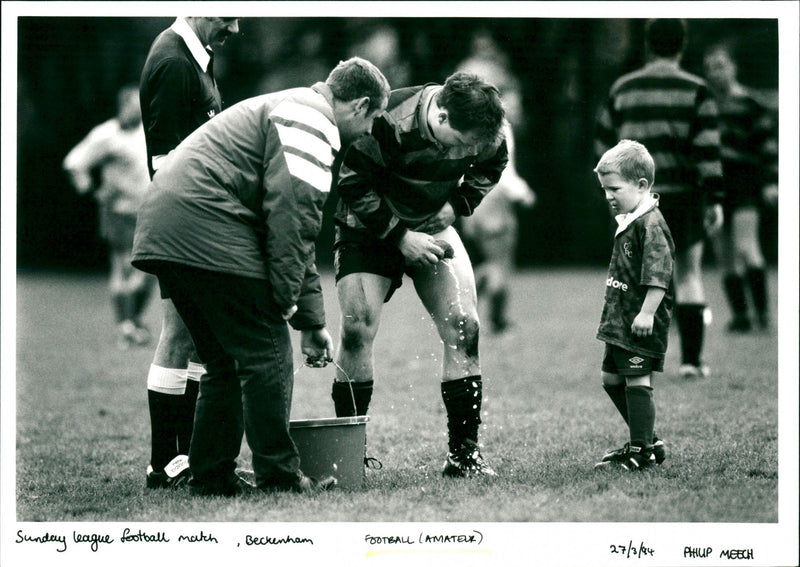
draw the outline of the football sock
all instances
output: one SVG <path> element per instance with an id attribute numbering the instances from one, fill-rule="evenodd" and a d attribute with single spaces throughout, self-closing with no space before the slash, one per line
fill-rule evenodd
<path id="1" fill-rule="evenodd" d="M 116 293 L 112 295 L 113 307 L 117 324 L 132 319 L 132 307 L 130 295 L 123 293 Z"/>
<path id="2" fill-rule="evenodd" d="M 678 304 L 676 310 L 678 328 L 681 340 L 682 363 L 699 366 L 704 337 L 704 315 L 705 305 L 701 304 Z"/>
<path id="3" fill-rule="evenodd" d="M 626 385 L 622 382 L 621 384 L 609 385 L 604 384 L 603 387 L 609 397 L 621 415 L 626 424 L 629 422 L 628 413 L 628 405 L 626 393 Z"/>
<path id="4" fill-rule="evenodd" d="M 491 296 L 491 321 L 496 331 L 497 330 L 502 330 L 508 326 L 508 321 L 506 317 L 506 312 L 508 300 L 508 293 L 506 289 L 499 289 Z"/>
<path id="5" fill-rule="evenodd" d="M 199 380 L 187 380 L 184 394 L 180 398 L 180 403 L 178 407 L 178 414 L 175 418 L 178 453 L 184 455 L 188 455 L 193 429 L 195 411 L 197 398 L 199 390 Z"/>
<path id="6" fill-rule="evenodd" d="M 629 386 L 625 388 L 628 408 L 630 437 L 631 444 L 640 447 L 646 447 L 652 445 L 654 435 L 655 409 L 653 392 L 653 388 L 648 386 Z"/>
<path id="7" fill-rule="evenodd" d="M 135 319 L 142 315 L 147 305 L 150 298 L 152 288 L 149 284 L 145 284 L 133 292 L 133 306 Z"/>
<path id="8" fill-rule="evenodd" d="M 170 369 L 151 364 L 148 376 L 148 400 L 151 428 L 151 465 L 156 472 L 161 472 L 168 463 L 178 454 L 177 435 L 177 424 L 181 412 L 182 400 L 186 387 L 186 369 Z"/>
<path id="9" fill-rule="evenodd" d="M 447 414 L 447 421 L 449 437 L 449 450 L 453 452 L 459 449 L 467 440 L 477 443 L 479 426 L 481 422 L 480 415 L 482 400 L 482 379 L 480 375 L 476 375 L 455 380 L 442 382 L 441 387 L 442 396 Z"/>
<path id="10" fill-rule="evenodd" d="M 763 268 L 750 268 L 747 272 L 747 279 L 756 312 L 762 324 L 766 322 L 767 316 L 767 293 L 766 270 Z"/>
<path id="11" fill-rule="evenodd" d="M 726 296 L 733 315 L 737 319 L 746 316 L 747 312 L 747 307 L 745 291 L 745 283 L 743 278 L 737 274 L 733 273 L 726 275 L 723 280 Z"/>
<path id="12" fill-rule="evenodd" d="M 359 382 L 333 381 L 332 390 L 331 396 L 334 402 L 336 417 L 350 417 L 358 415 L 367 415 L 373 391 L 374 381 L 370 380 Z M 352 406 L 355 398 L 355 408 Z"/>

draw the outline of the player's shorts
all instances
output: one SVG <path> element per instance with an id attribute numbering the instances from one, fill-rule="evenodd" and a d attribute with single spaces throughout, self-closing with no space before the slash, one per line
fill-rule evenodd
<path id="1" fill-rule="evenodd" d="M 379 240 L 371 240 L 361 241 L 351 240 L 337 233 L 337 242 L 335 246 L 334 257 L 335 280 L 337 284 L 341 278 L 353 273 L 370 273 L 385 277 L 391 280 L 391 284 L 384 301 L 388 302 L 395 291 L 401 286 L 406 267 L 404 257 L 396 245 Z"/>
<path id="2" fill-rule="evenodd" d="M 111 249 L 116 252 L 123 252 L 132 250 L 136 223 L 136 215 L 116 213 L 108 210 L 102 209 L 99 217 L 100 231 L 101 235 L 108 243 Z"/>
<path id="3" fill-rule="evenodd" d="M 675 245 L 676 252 L 686 251 L 692 245 L 705 239 L 706 231 L 704 226 L 705 206 L 705 199 L 703 195 L 696 192 L 686 192 L 688 193 L 667 194 L 661 195 L 658 206 L 668 225 Z"/>
<path id="4" fill-rule="evenodd" d="M 725 197 L 723 203 L 724 211 L 726 220 L 730 218 L 735 210 L 745 207 L 759 207 L 763 205 L 763 200 L 761 194 L 761 185 L 758 171 L 751 167 L 727 163 L 723 163 L 725 178 Z"/>
<path id="5" fill-rule="evenodd" d="M 618 346 L 606 343 L 605 353 L 602 365 L 602 371 L 620 376 L 633 377 L 644 376 L 656 372 L 663 372 L 664 362 L 664 358 L 651 357 L 635 353 Z"/>

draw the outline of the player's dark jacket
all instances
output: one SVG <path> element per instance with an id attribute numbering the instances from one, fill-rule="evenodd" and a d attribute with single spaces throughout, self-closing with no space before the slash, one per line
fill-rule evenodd
<path id="1" fill-rule="evenodd" d="M 154 172 L 152 157 L 166 155 L 188 135 L 222 110 L 222 99 L 212 75 L 204 71 L 182 37 L 174 29 L 177 23 L 163 31 L 153 42 L 143 69 L 140 82 L 140 103 L 147 144 L 148 164 L 151 178 Z"/>
<path id="2" fill-rule="evenodd" d="M 670 231 L 658 207 L 658 198 L 649 198 L 630 214 L 617 216 L 618 225 L 606 282 L 605 301 L 597 336 L 600 340 L 646 356 L 663 358 L 667 348 L 669 326 L 671 319 L 674 301 L 673 273 L 675 250 Z M 652 335 L 647 337 L 633 337 L 631 326 L 636 316 L 640 311 L 649 286 L 664 288 L 666 292 L 655 314 Z"/>
<path id="3" fill-rule="evenodd" d="M 719 132 L 717 125 L 717 107 L 704 80 L 681 69 L 676 62 L 658 58 L 638 70 L 620 77 L 612 86 L 607 103 L 602 107 L 598 120 L 595 142 L 595 150 L 598 157 L 622 139 L 635 140 L 645 145 L 653 157 L 658 175 L 655 189 L 664 196 L 680 193 L 703 191 L 707 196 L 708 202 L 722 202 L 723 192 Z"/>
<path id="4" fill-rule="evenodd" d="M 338 237 L 341 231 L 346 231 L 349 239 L 377 238 L 396 243 L 407 229 L 417 226 L 435 214 L 449 201 L 458 216 L 469 216 L 482 199 L 498 182 L 508 160 L 507 146 L 502 131 L 491 143 L 481 146 L 445 148 L 436 142 L 427 125 L 426 115 L 431 100 L 443 87 L 433 84 L 393 90 L 386 111 L 375 120 L 371 136 L 362 137 L 347 150 L 338 179 L 339 202 L 335 216 Z"/>
<path id="5" fill-rule="evenodd" d="M 321 226 L 323 206 L 331 188 L 333 159 L 340 146 L 339 133 L 334 121 L 332 92 L 325 83 L 317 83 L 311 88 L 297 88 L 247 99 L 229 108 L 188 136 L 166 159 L 154 177 L 139 213 L 134 244 L 133 265 L 152 272 L 152 261 L 168 261 L 212 271 L 265 280 L 281 313 L 286 313 L 296 304 L 299 309 L 290 322 L 295 329 L 323 327 L 325 320 L 319 275 L 315 266 L 315 242 Z"/>
<path id="6" fill-rule="evenodd" d="M 727 196 L 736 204 L 749 197 L 759 198 L 762 187 L 778 183 L 778 156 L 776 115 L 762 104 L 745 89 L 737 88 L 726 97 L 717 99 L 720 121 L 722 162 Z"/>

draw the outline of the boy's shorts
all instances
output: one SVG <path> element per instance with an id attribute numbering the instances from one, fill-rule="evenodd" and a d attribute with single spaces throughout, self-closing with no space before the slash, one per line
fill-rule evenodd
<path id="1" fill-rule="evenodd" d="M 705 199 L 703 195 L 695 192 L 682 193 L 661 195 L 658 206 L 670 230 L 677 252 L 685 251 L 692 245 L 705 239 L 706 231 L 704 226 L 705 212 Z"/>
<path id="2" fill-rule="evenodd" d="M 602 365 L 602 371 L 620 376 L 633 377 L 644 376 L 656 372 L 663 372 L 664 362 L 664 358 L 651 357 L 635 353 L 618 346 L 606 343 L 605 353 Z"/>
<path id="3" fill-rule="evenodd" d="M 396 246 L 379 240 L 372 240 L 360 242 L 346 240 L 336 243 L 334 260 L 335 276 L 336 283 L 345 276 L 354 273 L 369 273 L 382 276 L 391 280 L 391 285 L 383 301 L 387 303 L 395 291 L 402 285 L 402 281 L 405 271 L 405 258 Z"/>

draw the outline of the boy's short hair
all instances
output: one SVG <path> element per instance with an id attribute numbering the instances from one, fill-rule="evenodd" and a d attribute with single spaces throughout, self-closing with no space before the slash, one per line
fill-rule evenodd
<path id="1" fill-rule="evenodd" d="M 476 75 L 465 72 L 457 72 L 447 78 L 441 91 L 437 94 L 436 103 L 448 112 L 448 119 L 452 127 L 459 132 L 465 132 L 477 130 L 483 139 L 493 139 L 498 135 L 502 127 L 505 114 L 498 89 L 494 86 L 485 82 Z"/>
<path id="2" fill-rule="evenodd" d="M 686 41 L 687 31 L 686 21 L 682 19 L 652 19 L 647 22 L 645 30 L 645 35 L 647 44 L 651 50 L 656 56 L 663 57 L 672 57 L 681 53 L 684 49 Z"/>
<path id="3" fill-rule="evenodd" d="M 593 171 L 598 174 L 618 173 L 624 180 L 635 182 L 642 178 L 646 179 L 651 188 L 655 178 L 655 166 L 653 158 L 645 146 L 637 141 L 624 139 L 603 154 L 596 167 Z"/>
<path id="4" fill-rule="evenodd" d="M 326 84 L 330 87 L 333 94 L 338 100 L 349 101 L 366 96 L 370 98 L 368 111 L 372 112 L 381 107 L 384 101 L 388 100 L 390 93 L 390 86 L 388 81 L 379 69 L 372 63 L 359 57 L 353 57 L 347 60 L 342 61 L 332 70 L 326 80 Z"/>

